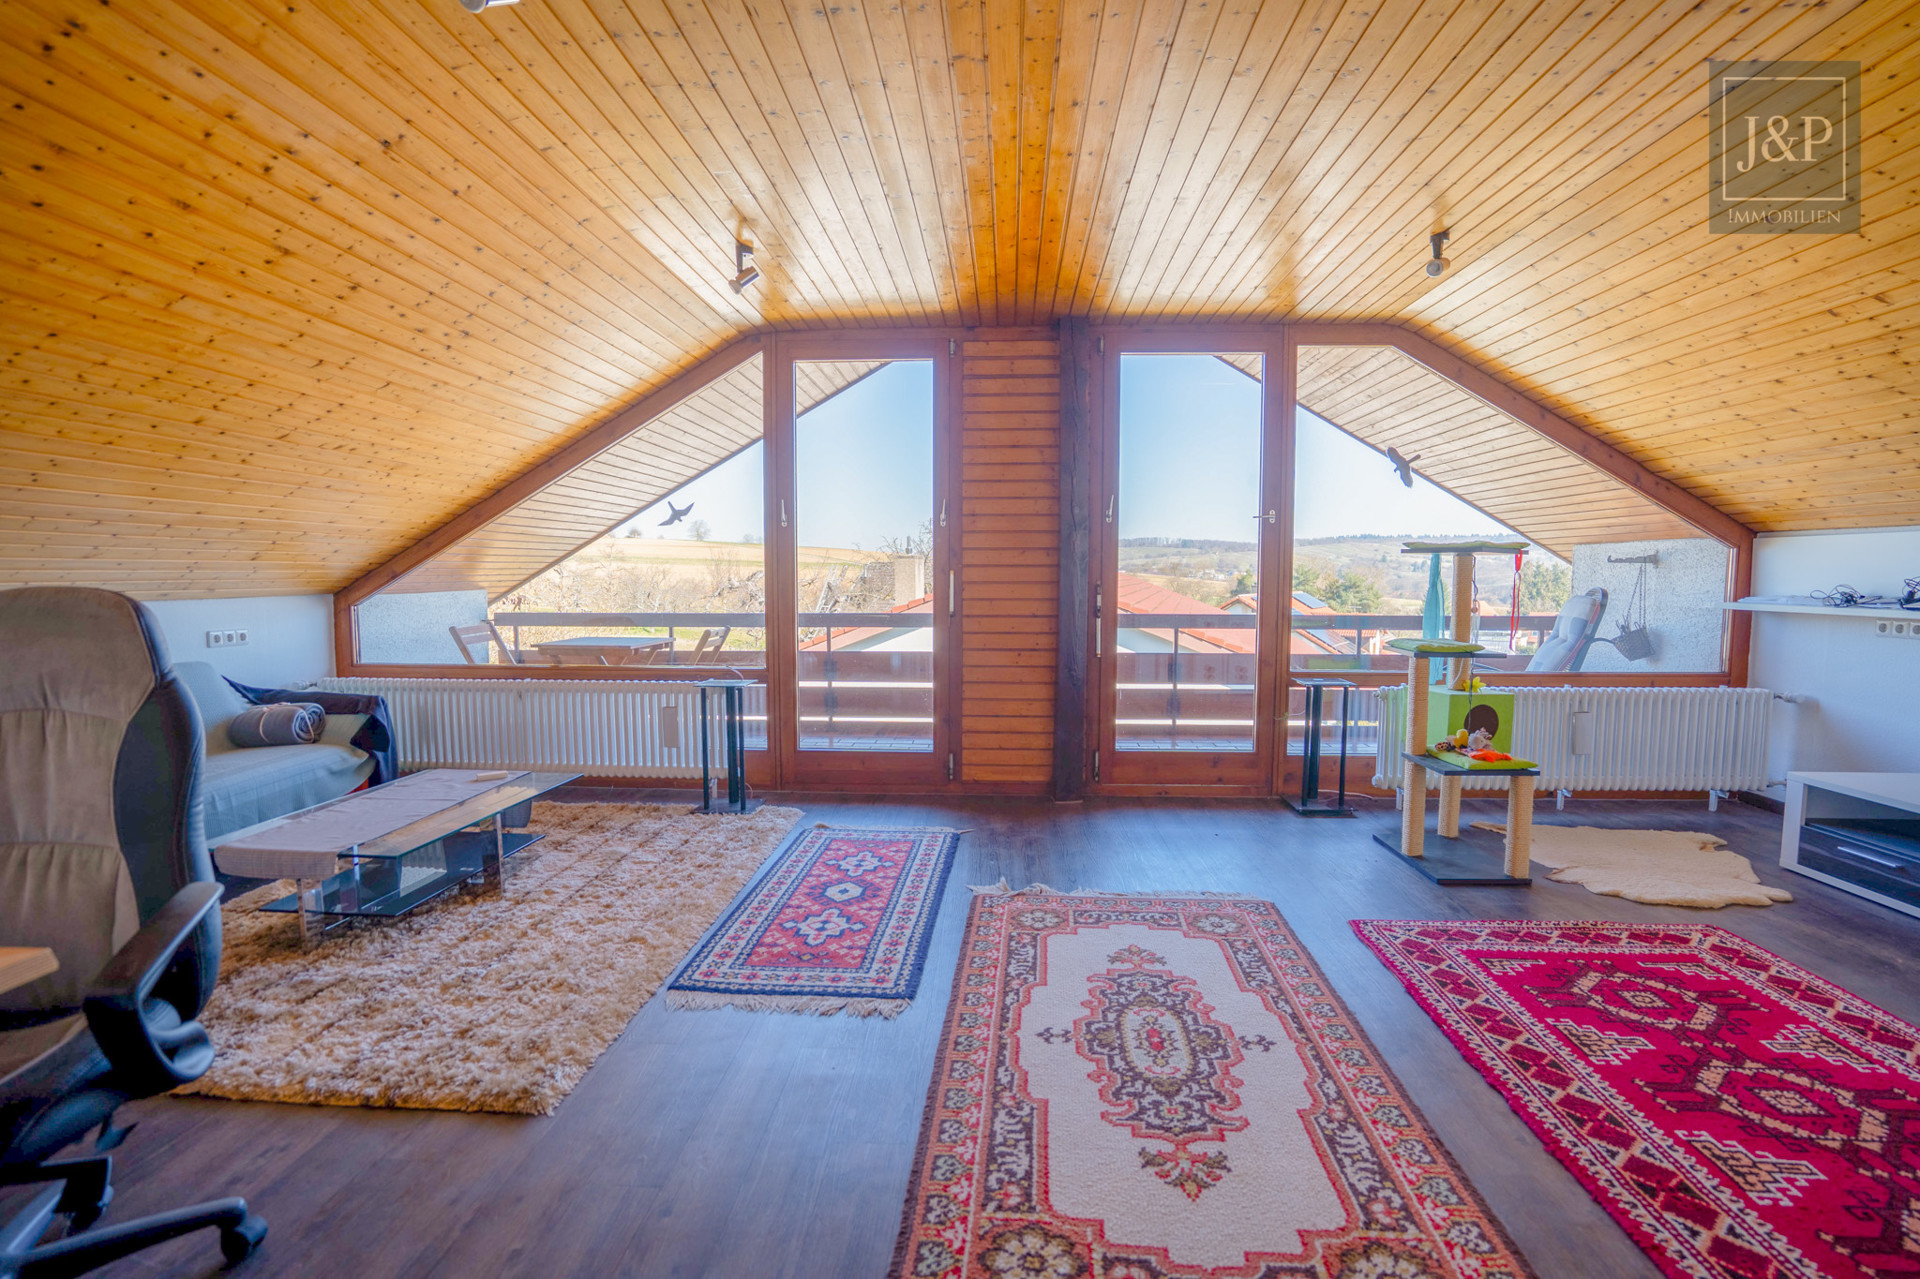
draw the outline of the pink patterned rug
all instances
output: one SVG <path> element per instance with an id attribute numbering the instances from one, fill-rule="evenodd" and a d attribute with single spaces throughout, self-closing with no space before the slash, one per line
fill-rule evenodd
<path id="1" fill-rule="evenodd" d="M 1669 1275 L 1765 1279 L 1842 1279 L 1920 1275 L 1920 1030 L 1716 926 L 1538 921 L 1358 921 L 1352 925 L 1464 1053 L 1596 1198 Z"/>
<path id="2" fill-rule="evenodd" d="M 740 1007 L 751 1010 L 895 1016 L 908 1006 L 918 986 L 932 926 L 957 845 L 957 832 L 943 828 L 855 829 L 817 827 L 807 831 L 773 859 L 684 963 L 665 993 L 669 1006 L 680 1008 Z"/>
<path id="3" fill-rule="evenodd" d="M 1529 1271 L 1274 907 L 1250 898 L 1068 895 L 1038 889 L 975 898 L 934 1074 L 892 1275 L 904 1279 L 1519 1279 Z"/>

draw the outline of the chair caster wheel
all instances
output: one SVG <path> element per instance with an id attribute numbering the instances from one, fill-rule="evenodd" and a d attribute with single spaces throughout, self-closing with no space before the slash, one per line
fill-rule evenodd
<path id="1" fill-rule="evenodd" d="M 220 1245 L 222 1253 L 229 1265 L 236 1265 L 250 1257 L 268 1233 L 268 1223 L 257 1214 L 249 1212 L 237 1226 L 222 1229 L 220 1233 Z"/>

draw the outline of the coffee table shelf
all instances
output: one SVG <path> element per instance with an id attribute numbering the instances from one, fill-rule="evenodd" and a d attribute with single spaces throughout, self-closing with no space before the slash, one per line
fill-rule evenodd
<path id="1" fill-rule="evenodd" d="M 307 890 L 306 910 L 323 915 L 391 918 L 403 915 L 465 882 L 486 875 L 496 840 L 493 831 L 458 831 L 404 857 L 387 862 L 361 861 Z M 505 831 L 500 834 L 500 856 L 505 859 L 545 837 L 541 833 Z M 258 908 L 265 911 L 295 913 L 302 909 L 301 893 L 295 892 Z M 417 856 L 422 864 L 407 864 Z"/>
<path id="2" fill-rule="evenodd" d="M 494 888 L 501 886 L 509 857 L 541 839 L 540 834 L 506 829 L 528 824 L 534 799 L 578 778 L 578 773 L 432 768 L 230 834 L 212 855 L 225 874 L 295 881 L 296 891 L 261 908 L 268 911 L 298 914 L 303 940 L 311 945 L 323 930 L 350 917 L 394 918 L 476 877 Z M 335 917 L 335 924 L 320 925 L 322 917 Z"/>

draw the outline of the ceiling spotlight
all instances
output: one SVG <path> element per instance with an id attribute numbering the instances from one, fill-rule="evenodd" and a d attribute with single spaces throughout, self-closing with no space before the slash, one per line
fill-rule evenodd
<path id="1" fill-rule="evenodd" d="M 496 7 L 517 3 L 517 0 L 460 0 L 461 5 L 470 12 L 477 14 L 491 7 Z"/>
<path id="2" fill-rule="evenodd" d="M 1442 246 L 1450 239 L 1450 232 L 1445 229 L 1430 235 L 1432 258 L 1425 266 L 1425 272 L 1429 277 L 1438 278 L 1451 266 L 1450 260 L 1441 255 Z"/>
<path id="3" fill-rule="evenodd" d="M 731 286 L 736 293 L 743 292 L 745 288 L 759 277 L 759 271 L 752 263 L 754 248 L 743 242 L 736 242 L 736 274 L 730 282 Z"/>

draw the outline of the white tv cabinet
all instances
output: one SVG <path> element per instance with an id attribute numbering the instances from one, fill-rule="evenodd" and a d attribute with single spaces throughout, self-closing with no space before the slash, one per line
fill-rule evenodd
<path id="1" fill-rule="evenodd" d="M 1789 772 L 1780 865 L 1910 915 L 1920 916 L 1920 773 Z"/>

